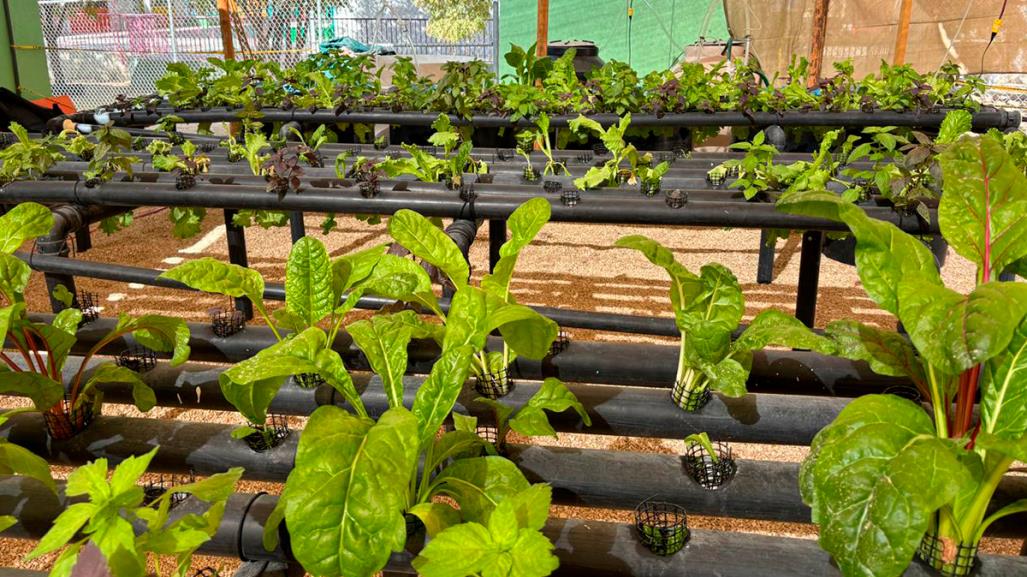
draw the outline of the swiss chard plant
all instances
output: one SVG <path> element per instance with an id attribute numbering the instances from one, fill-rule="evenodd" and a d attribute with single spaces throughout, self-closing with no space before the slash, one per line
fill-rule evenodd
<path id="1" fill-rule="evenodd" d="M 624 136 L 629 127 L 631 120 L 631 114 L 627 113 L 620 119 L 619 123 L 604 129 L 599 123 L 594 120 L 580 115 L 568 123 L 571 132 L 579 134 L 591 133 L 600 139 L 604 146 L 609 150 L 611 157 L 602 166 L 590 168 L 585 175 L 574 180 L 574 185 L 580 190 L 585 190 L 603 186 L 615 186 L 619 184 L 622 163 L 626 161 L 636 164 L 638 152 L 634 145 L 626 143 Z"/>
<path id="2" fill-rule="evenodd" d="M 909 378 L 928 402 L 927 407 L 892 395 L 869 395 L 854 400 L 815 439 L 800 472 L 800 489 L 820 530 L 820 544 L 834 557 L 845 576 L 891 577 L 902 574 L 926 534 L 941 543 L 941 552 L 929 561 L 938 569 L 952 570 L 960 548 L 975 550 L 987 528 L 998 519 L 1027 509 L 1027 501 L 1017 501 L 991 512 L 987 507 L 1011 463 L 1027 458 L 1027 374 L 1023 360 L 1027 346 L 1027 285 L 996 280 L 997 275 L 1027 257 L 1027 180 L 1007 155 L 999 138 L 965 134 L 940 155 L 945 187 L 938 210 L 939 227 L 952 248 L 977 266 L 976 288 L 964 295 L 943 285 L 932 255 L 919 240 L 891 224 L 869 218 L 859 207 L 843 202 L 835 195 L 812 191 L 792 198 L 778 207 L 792 213 L 828 218 L 846 223 L 856 239 L 857 272 L 868 295 L 883 309 L 899 318 L 909 337 L 852 321 L 839 321 L 826 327 L 839 355 L 867 361 L 877 373 Z"/>
<path id="3" fill-rule="evenodd" d="M 550 175 L 557 175 L 562 171 L 565 175 L 570 176 L 571 174 L 565 163 L 554 159 L 553 151 L 550 134 L 550 118 L 544 113 L 542 113 L 535 119 L 536 129 L 530 132 L 534 147 L 541 151 L 546 158 L 546 163 L 543 169 L 543 176 Z M 530 166 L 530 157 L 527 156 L 528 166 Z"/>
<path id="4" fill-rule="evenodd" d="M 92 361 L 104 348 L 130 334 L 138 343 L 152 350 L 172 353 L 171 365 L 185 363 L 189 354 L 189 329 L 181 319 L 155 315 L 132 317 L 121 315 L 114 329 L 100 339 L 83 356 L 80 368 L 66 380 L 62 370 L 77 339 L 76 333 L 83 314 L 73 307 L 73 296 L 65 289 L 56 295 L 67 306 L 50 323 L 34 322 L 28 316 L 24 297 L 31 271 L 24 262 L 13 254 L 25 241 L 48 233 L 54 224 L 50 209 L 34 203 L 25 203 L 19 205 L 0 218 L 0 296 L 5 305 L 0 311 L 0 332 L 7 340 L 0 354 L 0 391 L 28 396 L 33 402 L 35 409 L 63 421 L 70 416 L 82 416 L 87 409 L 97 413 L 103 397 L 97 386 L 103 383 L 126 383 L 131 385 L 134 402 L 141 411 L 148 411 L 156 403 L 154 393 L 133 370 L 107 361 L 91 368 Z M 71 423 L 76 428 L 84 423 Z"/>
<path id="5" fill-rule="evenodd" d="M 235 365 L 220 375 L 219 383 L 224 396 L 254 425 L 263 426 L 267 418 L 267 411 L 271 401 L 290 375 L 315 374 L 342 394 L 361 416 L 367 415 L 352 380 L 339 355 L 332 347 L 348 312 L 352 310 L 365 291 L 371 292 L 390 281 L 400 282 L 405 278 L 378 264 L 385 255 L 384 245 L 331 260 L 323 244 L 315 238 L 303 237 L 293 245 L 286 264 L 286 306 L 270 313 L 263 299 L 265 282 L 258 271 L 208 258 L 186 262 L 163 273 L 160 277 L 178 281 L 197 290 L 236 298 L 247 297 L 278 340 L 276 344 Z M 241 429 L 239 435 L 254 431 Z"/>
<path id="6" fill-rule="evenodd" d="M 681 334 L 673 397 L 682 399 L 693 398 L 711 389 L 730 397 L 739 397 L 746 394 L 746 383 L 751 367 L 753 351 L 772 345 L 815 350 L 827 353 L 833 352 L 834 346 L 831 341 L 814 333 L 793 317 L 775 309 L 768 309 L 758 313 L 738 338 L 732 341 L 732 335 L 739 327 L 745 308 L 744 298 L 737 280 L 728 269 L 716 263 L 703 266 L 699 274 L 694 274 L 676 261 L 672 252 L 655 241 L 642 236 L 632 235 L 618 239 L 615 246 L 638 250 L 652 263 L 665 269 L 670 277 L 670 299 L 677 327 Z"/>
<path id="7" fill-rule="evenodd" d="M 546 378 L 536 393 L 524 405 L 515 408 L 496 400 L 483 397 L 476 398 L 475 402 L 487 405 L 493 412 L 495 420 L 489 423 L 495 424 L 497 431 L 496 445 L 491 445 L 486 448 L 492 454 L 501 448 L 509 431 L 514 431 L 526 437 L 539 436 L 558 437 L 550 423 L 546 411 L 557 413 L 572 409 L 578 414 L 586 426 L 591 426 L 591 420 L 585 408 L 571 391 L 557 378 Z M 453 417 L 455 429 L 477 434 L 477 418 L 454 413 Z"/>
<path id="8" fill-rule="evenodd" d="M 65 494 L 69 497 L 86 497 L 85 501 L 72 502 L 56 519 L 53 525 L 26 559 L 31 560 L 59 550 L 50 573 L 51 577 L 67 577 L 73 575 L 109 575 L 113 577 L 184 577 L 189 574 L 193 553 L 217 533 L 227 502 L 243 472 L 242 468 L 235 468 L 192 483 L 171 487 L 160 496 L 148 502 L 143 487 L 137 485 L 159 448 L 155 448 L 146 454 L 128 457 L 118 465 L 108 480 L 108 461 L 104 457 L 77 468 L 68 476 Z M 178 494 L 188 496 L 208 504 L 204 512 L 181 515 L 172 520 L 170 514 L 172 499 Z M 161 558 L 171 562 L 162 567 Z"/>
<path id="9" fill-rule="evenodd" d="M 530 485 L 514 463 L 495 455 L 482 456 L 486 444 L 475 434 L 461 429 L 436 435 L 449 415 L 489 334 L 496 329 L 522 354 L 538 358 L 544 355 L 555 335 L 555 326 L 532 310 L 500 299 L 487 291 L 468 285 L 469 267 L 456 245 L 428 219 L 403 209 L 389 220 L 389 232 L 414 255 L 443 270 L 456 288 L 447 314 L 443 313 L 426 272 L 413 260 L 383 253 L 376 266 L 378 294 L 415 304 L 436 315 L 443 324 L 425 321 L 412 310 L 380 314 L 348 325 L 348 331 L 382 381 L 390 408 L 376 421 L 333 406 L 320 407 L 310 418 L 299 444 L 295 465 L 265 538 L 269 547 L 274 539 L 274 524 L 285 518 L 293 553 L 308 572 L 329 577 L 368 577 L 383 568 L 391 553 L 402 550 L 408 537 L 404 515 L 421 520 L 433 542 L 414 562 L 422 576 L 455 577 L 516 565 L 526 567 L 515 575 L 545 576 L 557 567 L 551 544 L 541 535 L 551 491 L 544 485 Z M 415 337 L 435 339 L 442 351 L 408 409 L 404 405 L 404 376 L 407 366 L 407 344 Z M 479 551 L 454 565 L 445 553 L 456 542 Z M 506 517 L 509 511 L 520 512 L 512 518 Z M 475 540 L 465 541 L 468 531 Z"/>

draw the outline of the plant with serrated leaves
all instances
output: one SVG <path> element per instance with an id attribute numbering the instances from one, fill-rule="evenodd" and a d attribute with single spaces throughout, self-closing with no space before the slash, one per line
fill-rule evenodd
<path id="1" fill-rule="evenodd" d="M 220 524 L 227 502 L 244 470 L 238 467 L 196 482 L 171 487 L 159 497 L 147 503 L 144 489 L 137 484 L 159 449 L 155 448 L 146 454 L 129 457 L 116 466 L 108 481 L 108 460 L 101 458 L 75 469 L 68 477 L 65 493 L 68 497 L 85 496 L 88 500 L 71 503 L 55 520 L 53 525 L 25 560 L 30 560 L 60 550 L 50 573 L 50 577 L 68 577 L 72 575 L 108 575 L 115 577 L 175 576 L 184 577 L 189 574 L 193 552 L 214 536 Z M 172 520 L 170 513 L 172 500 L 177 493 L 208 504 L 203 512 L 178 515 Z M 160 558 L 172 556 L 171 571 L 162 572 Z M 151 563 L 158 569 L 155 573 L 150 571 Z"/>
<path id="2" fill-rule="evenodd" d="M 44 137 L 37 139 L 32 139 L 25 128 L 16 122 L 10 122 L 9 129 L 18 138 L 16 142 L 0 150 L 0 185 L 16 180 L 33 179 L 38 178 L 44 174 L 57 162 L 64 160 L 60 147 L 51 137 Z"/>
<path id="3" fill-rule="evenodd" d="M 390 295 L 395 283 L 406 282 L 404 286 L 411 287 L 413 282 L 390 266 L 394 257 L 385 254 L 386 246 L 382 245 L 331 260 L 322 242 L 310 237 L 303 237 L 293 245 L 286 264 L 285 307 L 269 312 L 263 300 L 264 280 L 258 271 L 208 258 L 186 262 L 163 273 L 160 277 L 178 281 L 200 291 L 232 297 L 248 297 L 279 342 L 224 372 L 220 378 L 220 387 L 226 398 L 254 425 L 265 424 L 269 404 L 289 375 L 317 374 L 344 396 L 361 416 L 367 415 L 352 380 L 339 355 L 332 347 L 346 317 L 364 294 Z"/>
<path id="4" fill-rule="evenodd" d="M 133 164 L 140 162 L 139 158 L 131 154 L 120 154 L 121 152 L 132 153 L 132 137 L 127 131 L 114 127 L 113 123 L 109 123 L 96 132 L 97 143 L 87 169 L 82 173 L 87 187 L 111 180 L 119 172 L 125 172 L 130 178 L 133 174 Z"/>
<path id="5" fill-rule="evenodd" d="M 229 155 L 238 154 L 247 161 L 253 175 L 260 177 L 267 177 L 268 173 L 264 167 L 272 156 L 264 152 L 269 146 L 268 140 L 262 133 L 255 131 L 245 131 L 244 142 L 241 146 L 232 139 L 228 141 Z M 258 209 L 246 209 L 237 211 L 233 216 L 233 224 L 244 227 L 251 226 L 255 224 L 265 229 L 269 228 L 286 226 L 290 220 L 287 212 Z M 280 192 L 277 188 L 274 192 Z M 286 185 L 290 184 L 287 180 Z"/>
<path id="6" fill-rule="evenodd" d="M 894 395 L 868 395 L 852 401 L 815 439 L 800 472 L 800 490 L 820 528 L 820 542 L 847 576 L 893 577 L 902 574 L 925 534 L 941 541 L 943 548 L 935 568 L 951 570 L 958 547 L 975 547 L 993 521 L 1027 509 L 1027 500 L 1016 501 L 989 513 L 987 507 L 1010 464 L 1027 456 L 1027 285 L 992 280 L 1003 270 L 1020 268 L 1027 258 L 1027 178 L 1009 159 L 999 138 L 964 134 L 940 154 L 945 186 L 938 210 L 939 228 L 953 250 L 977 266 L 977 286 L 966 295 L 944 286 L 932 255 L 919 240 L 888 223 L 870 218 L 861 209 L 827 193 L 810 191 L 777 206 L 786 212 L 843 221 L 856 238 L 856 268 L 867 294 L 883 309 L 899 318 L 909 337 L 852 321 L 836 321 L 826 328 L 840 356 L 867 361 L 876 373 L 909 378 L 929 403 L 929 408 Z"/>
<path id="7" fill-rule="evenodd" d="M 737 173 L 737 179 L 728 186 L 740 189 L 747 200 L 751 200 L 759 194 L 771 190 L 778 190 L 782 187 L 776 175 L 774 160 L 778 153 L 776 147 L 765 143 L 765 133 L 761 130 L 753 138 L 751 142 L 737 142 L 730 145 L 730 149 L 744 152 L 743 158 L 726 160 L 719 166 L 727 171 Z"/>
<path id="8" fill-rule="evenodd" d="M 66 130 L 61 132 L 58 138 L 57 143 L 67 151 L 80 159 L 87 162 L 92 159 L 96 145 L 90 139 L 74 130 Z"/>
<path id="9" fill-rule="evenodd" d="M 73 307 L 73 296 L 65 289 L 54 294 L 65 306 L 49 324 L 31 321 L 28 316 L 24 296 L 31 270 L 14 252 L 27 240 L 50 233 L 54 220 L 49 209 L 33 202 L 19 205 L 0 218 L 0 294 L 7 305 L 0 310 L 0 334 L 5 335 L 7 345 L 0 352 L 0 392 L 24 395 L 32 399 L 35 411 L 52 413 L 59 418 L 63 414 L 62 399 L 66 399 L 72 411 L 90 404 L 97 414 L 103 397 L 97 386 L 103 383 L 126 383 L 131 385 L 134 403 L 142 411 L 148 411 L 156 402 L 154 393 L 135 371 L 106 362 L 94 366 L 93 359 L 104 348 L 128 335 L 133 336 L 139 344 L 152 350 L 172 353 L 171 365 L 183 364 L 189 356 L 189 329 L 182 319 L 153 315 L 135 317 L 121 315 L 114 329 L 102 337 L 84 354 L 80 367 L 66 381 L 63 375 L 64 366 L 77 338 L 77 330 L 82 317 L 81 311 Z"/>
<path id="10" fill-rule="evenodd" d="M 621 237 L 614 245 L 639 251 L 652 263 L 665 269 L 671 278 L 670 298 L 677 327 L 681 334 L 678 363 L 674 384 L 684 396 L 699 395 L 709 388 L 729 397 L 740 397 L 746 394 L 746 382 L 751 368 L 752 352 L 770 345 L 809 349 L 830 354 L 835 347 L 829 340 L 812 332 L 795 318 L 775 309 L 768 309 L 759 313 L 737 339 L 732 342 L 732 335 L 739 327 L 745 308 L 744 298 L 737 279 L 726 267 L 715 263 L 703 266 L 697 276 L 675 260 L 673 253 L 655 241 L 639 235 Z"/>
<path id="11" fill-rule="evenodd" d="M 304 172 L 300 162 L 300 150 L 296 147 L 286 146 L 276 151 L 267 158 L 262 167 L 267 183 L 266 188 L 267 192 L 275 193 L 280 201 L 289 191 L 300 192 L 301 178 Z"/>
<path id="12" fill-rule="evenodd" d="M 550 424 L 546 411 L 557 413 L 572 409 L 579 415 L 585 426 L 591 426 L 591 419 L 584 407 L 573 393 L 558 379 L 550 377 L 545 379 L 537 392 L 524 404 L 516 408 L 496 400 L 478 396 L 474 401 L 488 406 L 493 412 L 495 425 L 497 429 L 497 438 L 496 445 L 489 444 L 487 450 L 492 454 L 497 454 L 503 444 L 508 433 L 512 430 L 526 437 L 539 436 L 557 437 L 556 432 Z M 476 417 L 471 417 L 453 413 L 454 429 L 477 434 L 478 421 Z"/>
<path id="13" fill-rule="evenodd" d="M 625 143 L 624 136 L 629 127 L 631 120 L 631 113 L 626 113 L 617 124 L 604 129 L 599 123 L 594 120 L 580 115 L 569 122 L 570 131 L 579 134 L 591 133 L 600 139 L 603 144 L 610 152 L 611 158 L 599 167 L 591 167 L 584 176 L 574 180 L 574 185 L 580 190 L 585 190 L 603 186 L 618 186 L 622 163 L 637 157 L 637 149 L 631 144 Z"/>
<path id="14" fill-rule="evenodd" d="M 209 168 L 210 160 L 206 154 L 201 153 L 197 154 L 197 148 L 191 141 L 187 141 L 182 144 L 182 157 L 170 154 L 171 146 L 167 142 L 155 140 L 147 147 L 152 156 L 152 164 L 157 170 L 176 173 L 176 189 L 188 189 L 195 185 L 196 175 L 206 172 Z M 169 218 L 173 225 L 173 235 L 178 238 L 189 238 L 199 233 L 206 214 L 206 209 L 202 207 L 171 207 L 169 211 Z"/>
<path id="15" fill-rule="evenodd" d="M 400 210 L 389 220 L 389 233 L 416 256 L 439 268 L 456 287 L 447 315 L 442 312 L 426 271 L 411 259 L 381 253 L 368 288 L 382 296 L 416 304 L 433 313 L 443 324 L 424 321 L 412 309 L 378 315 L 348 325 L 347 330 L 381 380 L 390 407 L 376 422 L 334 406 L 320 407 L 310 418 L 299 445 L 296 461 L 276 510 L 266 526 L 265 547 L 274 545 L 277 524 L 285 519 L 293 553 L 308 572 L 328 577 L 370 577 L 384 566 L 392 552 L 403 550 L 406 540 L 404 513 L 420 519 L 434 543 L 446 544 L 464 531 L 475 531 L 486 524 L 519 535 L 514 543 L 486 535 L 481 545 L 494 551 L 490 558 L 514 557 L 518 566 L 537 568 L 504 573 L 527 577 L 546 575 L 557 567 L 551 544 L 538 533 L 546 519 L 550 491 L 547 485 L 530 485 L 513 462 L 498 456 L 481 456 L 485 441 L 464 429 L 437 435 L 461 393 L 477 352 L 482 350 L 489 334 L 497 329 L 519 353 L 536 359 L 545 355 L 555 335 L 555 325 L 528 308 L 508 302 L 483 289 L 467 285 L 469 267 L 456 245 L 429 220 L 409 210 Z M 404 404 L 408 345 L 412 338 L 433 338 L 442 351 L 408 410 Z M 421 574 L 445 576 L 461 570 L 443 566 L 429 548 L 414 562 Z M 518 523 L 497 522 L 510 510 L 521 512 Z M 435 498 L 448 496 L 456 506 Z"/>

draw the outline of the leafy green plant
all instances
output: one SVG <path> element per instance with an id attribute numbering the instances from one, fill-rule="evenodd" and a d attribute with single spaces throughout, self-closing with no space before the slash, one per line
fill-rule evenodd
<path id="1" fill-rule="evenodd" d="M 86 496 L 89 500 L 73 503 L 58 516 L 53 525 L 26 559 L 30 560 L 60 550 L 50 575 L 63 576 L 96 570 L 94 550 L 99 553 L 101 567 L 114 577 L 133 577 L 173 575 L 183 577 L 190 574 L 192 555 L 204 543 L 213 537 L 219 526 L 227 502 L 243 472 L 242 468 L 233 468 L 200 481 L 173 487 L 151 502 L 147 502 L 143 488 L 137 484 L 159 449 L 155 448 L 144 455 L 128 457 L 118 465 L 108 481 L 108 460 L 101 458 L 75 469 L 68 477 L 65 494 L 70 497 Z M 188 495 L 209 505 L 203 513 L 189 513 L 170 519 L 171 500 L 176 493 Z M 173 556 L 172 569 L 166 573 L 161 570 L 161 556 Z M 137 534 L 133 523 L 138 523 L 144 530 Z M 150 562 L 155 563 L 156 573 L 150 573 Z"/>
<path id="2" fill-rule="evenodd" d="M 530 86 L 543 82 L 553 68 L 553 60 L 546 57 L 540 57 L 536 55 L 536 43 L 525 49 L 513 43 L 510 49 L 504 56 L 505 61 L 513 68 L 514 72 L 503 77 L 512 79 L 521 85 Z"/>
<path id="3" fill-rule="evenodd" d="M 69 131 L 65 130 L 60 135 L 57 142 L 61 146 L 68 152 L 87 162 L 92 159 L 95 148 L 95 144 L 85 136 L 74 131 Z"/>
<path id="4" fill-rule="evenodd" d="M 750 200 L 762 192 L 782 188 L 775 169 L 774 158 L 779 154 L 775 146 L 765 143 L 765 133 L 761 130 L 753 138 L 751 142 L 737 142 L 730 145 L 730 149 L 741 151 L 745 153 L 742 159 L 728 159 L 719 166 L 729 172 L 737 172 L 738 178 L 729 186 L 741 189 L 746 199 Z"/>
<path id="5" fill-rule="evenodd" d="M 339 354 L 331 348 L 347 314 L 365 292 L 374 292 L 387 284 L 381 280 L 384 275 L 395 281 L 386 265 L 379 267 L 385 252 L 384 245 L 331 260 L 323 244 L 315 238 L 303 237 L 293 245 L 286 264 L 286 306 L 270 314 L 263 300 L 264 280 L 258 271 L 210 258 L 205 258 L 183 263 L 163 273 L 160 277 L 178 281 L 200 291 L 234 297 L 248 297 L 279 342 L 223 372 L 218 382 L 224 395 L 253 425 L 261 426 L 265 423 L 270 402 L 290 375 L 317 374 L 340 393 L 355 409 L 360 417 L 367 414 Z M 320 327 L 327 323 L 327 331 Z"/>
<path id="6" fill-rule="evenodd" d="M 423 182 L 439 182 L 445 180 L 453 189 L 461 186 L 464 172 L 476 173 L 479 165 L 471 155 L 472 145 L 470 141 L 462 141 L 460 134 L 452 125 L 448 116 L 441 113 L 431 126 L 436 130 L 428 139 L 430 144 L 443 148 L 443 157 L 437 158 L 415 145 L 402 144 L 402 147 L 409 153 L 410 157 L 393 159 L 389 157 L 377 164 L 378 168 L 391 177 L 405 174 L 413 176 Z"/>
<path id="7" fill-rule="evenodd" d="M 81 311 L 71 307 L 73 297 L 66 289 L 59 294 L 67 308 L 56 315 L 50 324 L 33 322 L 28 317 L 24 296 L 30 275 L 29 266 L 12 254 L 27 240 L 48 233 L 54 224 L 50 209 L 34 203 L 19 204 L 0 219 L 0 294 L 8 305 L 0 310 L 0 334 L 5 335 L 7 345 L 0 352 L 0 392 L 22 394 L 32 399 L 35 410 L 63 418 L 65 409 L 60 402 L 67 398 L 68 410 L 78 410 L 88 405 L 97 413 L 103 397 L 97 388 L 98 384 L 117 382 L 131 384 L 134 402 L 141 411 L 148 411 L 156 402 L 154 394 L 135 371 L 107 362 L 91 368 L 87 366 L 101 350 L 126 335 L 132 335 L 141 345 L 156 351 L 172 353 L 172 366 L 185 362 L 189 354 L 189 329 L 183 320 L 156 315 L 146 315 L 134 318 L 121 314 L 114 329 L 102 338 L 84 354 L 81 366 L 65 384 L 63 367 L 77 339 L 76 332 L 82 317 Z M 20 355 L 23 365 L 16 364 L 10 354 Z"/>
<path id="8" fill-rule="evenodd" d="M 1027 289 L 1020 283 L 994 281 L 996 274 L 1027 257 L 1027 222 L 1022 218 L 1027 196 L 1027 180 L 1006 154 L 1001 141 L 993 136 L 964 135 L 940 155 L 945 184 L 938 211 L 939 226 L 950 246 L 977 266 L 977 286 L 967 295 L 943 286 L 932 255 L 919 240 L 831 195 L 811 190 L 778 207 L 793 213 L 844 221 L 856 238 L 856 269 L 868 295 L 883 309 L 899 317 L 910 338 L 852 321 L 839 321 L 826 327 L 841 356 L 865 360 L 877 373 L 908 377 L 929 402 L 930 409 L 894 395 L 870 395 L 854 400 L 814 441 L 800 472 L 800 489 L 820 528 L 820 543 L 834 558 L 845 575 L 897 576 L 904 571 L 925 533 L 940 540 L 944 546 L 937 568 L 952 564 L 958 546 L 976 547 L 988 526 L 999 518 L 1027 509 L 1025 501 L 1018 501 L 988 515 L 987 506 L 1012 461 L 1026 457 L 1027 412 L 1022 401 L 1027 392 L 1022 360 L 1027 312 Z M 979 417 L 974 418 L 974 405 L 980 391 Z"/>
<path id="9" fill-rule="evenodd" d="M 9 126 L 10 131 L 16 135 L 18 141 L 0 150 L 0 184 L 22 179 L 36 179 L 52 167 L 54 163 L 64 160 L 64 156 L 61 152 L 58 144 L 49 137 L 38 139 L 30 138 L 26 129 L 16 122 L 11 122 Z"/>
<path id="10" fill-rule="evenodd" d="M 727 268 L 715 263 L 703 267 L 697 276 L 676 261 L 672 252 L 655 241 L 642 236 L 623 236 L 614 246 L 638 250 L 652 263 L 665 269 L 671 278 L 670 297 L 677 326 L 681 333 L 679 360 L 674 384 L 688 397 L 712 389 L 730 397 L 740 397 L 746 393 L 746 381 L 751 368 L 752 352 L 771 345 L 808 349 L 829 353 L 834 351 L 833 342 L 812 332 L 795 318 L 775 309 L 767 309 L 758 314 L 735 341 L 731 340 L 732 333 L 738 328 L 745 308 L 744 299 L 737 280 Z"/>
<path id="11" fill-rule="evenodd" d="M 382 569 L 392 552 L 402 550 L 406 540 L 404 513 L 421 520 L 436 547 L 424 550 L 415 563 L 423 575 L 463 575 L 465 565 L 489 567 L 494 559 L 515 558 L 527 568 L 523 575 L 546 575 L 556 567 L 551 545 L 539 532 L 545 520 L 550 490 L 546 485 L 530 485 L 513 463 L 499 456 L 480 456 L 485 444 L 477 435 L 460 430 L 437 435 L 465 384 L 475 353 L 483 348 L 487 336 L 497 328 L 519 353 L 536 358 L 543 356 L 555 336 L 555 327 L 529 308 L 506 302 L 484 290 L 467 285 L 469 267 L 456 245 L 429 220 L 411 211 L 399 210 L 389 221 L 389 233 L 408 250 L 442 270 L 456 287 L 448 314 L 442 313 L 426 272 L 412 260 L 382 253 L 375 268 L 378 275 L 377 294 L 420 305 L 435 314 L 444 324 L 428 323 L 409 310 L 380 315 L 348 325 L 349 332 L 382 380 L 390 407 L 376 422 L 333 406 L 320 407 L 310 418 L 299 445 L 295 467 L 265 533 L 265 546 L 274 544 L 274 526 L 283 519 L 287 524 L 293 553 L 308 572 L 329 577 L 367 577 Z M 409 410 L 403 405 L 407 345 L 414 336 L 435 338 L 442 350 Z M 448 564 L 435 554 L 468 530 L 477 534 L 489 558 L 468 558 L 458 568 Z M 512 532 L 518 536 L 513 542 L 479 533 L 486 525 L 498 532 Z M 512 519 L 501 517 L 511 511 L 522 511 Z M 435 499 L 448 496 L 456 506 Z"/>
<path id="12" fill-rule="evenodd" d="M 130 178 L 133 173 L 132 165 L 141 161 L 137 157 L 130 154 L 118 154 L 122 152 L 132 152 L 132 137 L 128 132 L 122 129 L 115 128 L 112 123 L 108 124 L 97 131 L 96 136 L 98 142 L 93 150 L 93 155 L 89 163 L 88 169 L 82 173 L 87 187 L 109 181 L 117 172 L 125 172 Z"/>
<path id="13" fill-rule="evenodd" d="M 549 134 L 550 122 L 549 116 L 542 112 L 535 120 L 536 130 L 525 132 L 530 132 L 534 146 L 543 153 L 547 160 L 543 170 L 543 175 L 557 175 L 558 171 L 562 171 L 565 175 L 570 176 L 570 173 L 565 164 L 554 159 L 550 136 Z M 531 166 L 530 157 L 526 156 L 529 168 Z M 519 147 L 518 152 L 522 152 Z"/>
<path id="14" fill-rule="evenodd" d="M 631 114 L 627 113 L 620 119 L 619 123 L 605 129 L 596 121 L 580 115 L 569 122 L 569 127 L 572 132 L 580 134 L 591 133 L 598 137 L 611 154 L 611 158 L 600 167 L 591 167 L 584 176 L 574 180 L 574 185 L 580 190 L 585 190 L 602 186 L 616 186 L 619 182 L 619 177 L 622 162 L 627 160 L 635 164 L 637 160 L 637 151 L 634 146 L 625 142 L 624 135 L 631 123 Z"/>
<path id="15" fill-rule="evenodd" d="M 163 171 L 174 171 L 176 175 L 176 188 L 182 190 L 190 188 L 195 185 L 195 179 L 198 174 L 206 172 L 210 164 L 210 158 L 205 154 L 197 154 L 196 146 L 189 140 L 182 144 L 182 157 L 170 154 L 170 145 L 163 141 L 155 140 L 147 147 L 152 155 L 152 165 L 157 169 Z M 171 207 L 169 211 L 169 218 L 173 225 L 173 234 L 178 238 L 190 238 L 200 232 L 202 223 L 206 215 L 206 209 L 202 207 Z"/>
<path id="16" fill-rule="evenodd" d="M 327 128 L 325 124 L 321 124 L 306 138 L 300 131 L 293 127 L 289 127 L 292 134 L 294 134 L 300 142 L 298 153 L 299 157 L 305 161 L 310 167 L 322 167 L 323 161 L 318 150 L 322 145 L 330 141 L 326 132 Z"/>
<path id="17" fill-rule="evenodd" d="M 713 446 L 706 432 L 702 432 L 689 435 L 683 439 L 687 450 L 696 445 L 700 446 L 710 458 L 713 463 L 718 463 L 720 460 L 718 453 Z"/>
<path id="18" fill-rule="evenodd" d="M 497 432 L 497 445 L 502 445 L 509 431 L 512 430 L 526 437 L 537 436 L 557 437 L 556 433 L 550 424 L 546 411 L 557 413 L 572 409 L 576 411 L 586 426 L 591 426 L 591 420 L 584 407 L 570 390 L 557 378 L 547 378 L 536 393 L 523 405 L 516 409 L 496 400 L 483 397 L 476 398 L 475 402 L 487 405 L 493 410 Z M 476 434 L 477 418 L 465 416 L 454 413 L 453 417 L 455 429 Z M 488 446 L 490 454 L 501 447 Z"/>

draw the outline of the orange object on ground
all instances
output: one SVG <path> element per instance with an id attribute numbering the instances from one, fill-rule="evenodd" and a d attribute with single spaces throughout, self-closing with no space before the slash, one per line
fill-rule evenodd
<path id="1" fill-rule="evenodd" d="M 77 109 L 70 98 L 65 95 L 57 96 L 32 100 L 33 103 L 49 109 L 55 104 L 56 104 L 63 113 L 68 114 L 75 113 Z"/>

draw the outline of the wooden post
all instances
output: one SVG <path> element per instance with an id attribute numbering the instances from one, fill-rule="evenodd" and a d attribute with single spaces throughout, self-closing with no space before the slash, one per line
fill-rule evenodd
<path id="1" fill-rule="evenodd" d="M 233 33 L 232 29 L 231 16 L 232 9 L 231 0 L 217 0 L 217 4 L 224 57 L 225 60 L 235 60 L 235 55 Z"/>
<path id="2" fill-rule="evenodd" d="M 537 7 L 537 29 L 536 54 L 541 57 L 547 55 L 549 16 L 549 0 L 538 0 Z"/>
<path id="3" fill-rule="evenodd" d="M 911 20 L 912 4 L 912 0 L 903 0 L 901 7 L 896 40 L 893 62 L 894 65 L 904 64 L 908 42 L 909 28 Z"/>
<path id="4" fill-rule="evenodd" d="M 813 17 L 813 32 L 810 49 L 808 78 L 807 83 L 808 87 L 813 87 L 818 84 L 822 67 L 823 55 L 826 33 L 827 22 L 830 0 L 816 0 Z"/>

